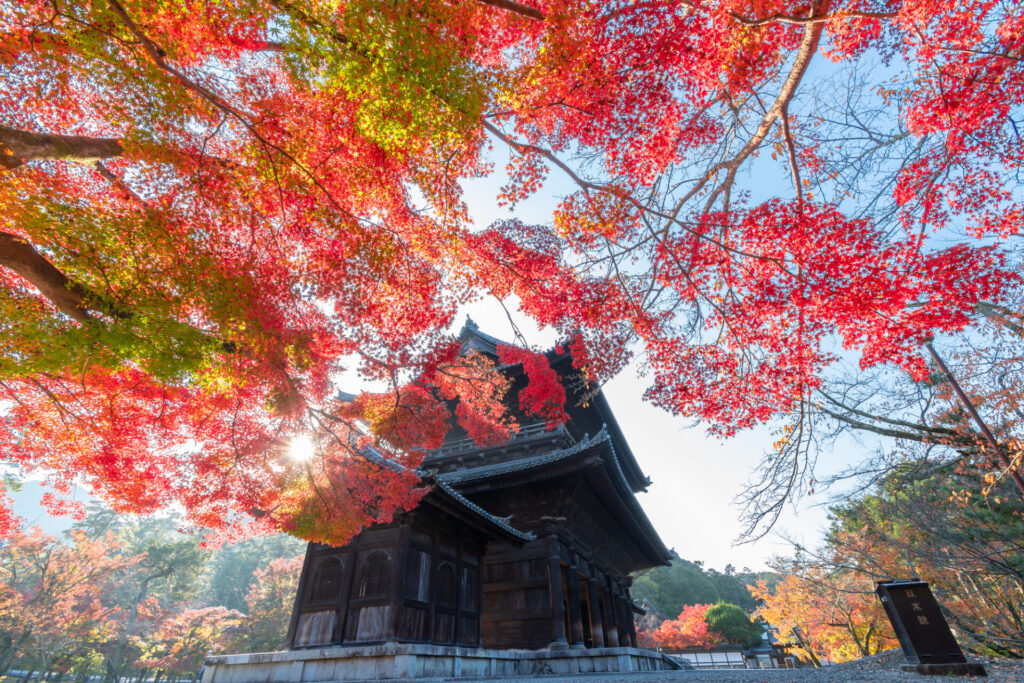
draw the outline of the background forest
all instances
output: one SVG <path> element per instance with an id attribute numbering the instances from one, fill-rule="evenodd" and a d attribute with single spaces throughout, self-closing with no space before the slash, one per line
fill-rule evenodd
<path id="1" fill-rule="evenodd" d="M 732 565 L 727 565 L 722 572 L 711 568 L 706 569 L 702 561 L 690 561 L 677 557 L 669 567 L 658 567 L 645 572 L 636 577 L 630 591 L 636 601 L 646 601 L 664 615 L 678 615 L 685 606 L 700 604 L 724 602 L 734 604 L 751 613 L 759 604 L 746 587 L 760 580 L 765 580 L 769 586 L 775 586 L 779 577 L 773 572 L 753 572 L 747 567 L 738 573 Z"/>
<path id="2" fill-rule="evenodd" d="M 10 680 L 42 679 L 49 674 L 55 680 L 192 680 L 209 651 L 242 652 L 282 649 L 304 552 L 304 542 L 285 535 L 258 537 L 215 549 L 202 549 L 199 536 L 178 533 L 178 518 L 145 518 L 121 515 L 107 508 L 92 507 L 86 516 L 58 539 L 34 529 L 21 530 L 0 545 L 0 674 L 17 675 Z"/>

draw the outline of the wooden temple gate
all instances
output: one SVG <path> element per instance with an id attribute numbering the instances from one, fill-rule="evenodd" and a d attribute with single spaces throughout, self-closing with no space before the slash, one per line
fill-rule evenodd
<path id="1" fill-rule="evenodd" d="M 287 640 L 290 648 L 321 647 L 328 644 L 419 643 L 511 649 L 635 647 L 637 643 L 629 588 L 631 572 L 668 563 L 670 555 L 638 504 L 634 493 L 648 486 L 601 392 L 587 392 L 584 383 L 566 380 L 568 424 L 550 431 L 542 424 L 526 424 L 510 443 L 480 449 L 456 429 L 442 448 L 426 457 L 420 473 L 431 489 L 415 510 L 403 514 L 391 524 L 371 527 L 343 548 L 309 545 Z M 468 326 L 463 332 L 464 349 L 495 355 L 497 341 Z M 505 368 L 513 382 L 508 405 L 518 406 L 516 393 L 525 383 L 520 367 Z M 573 375 L 569 356 L 550 352 L 551 365 L 566 379 Z"/>

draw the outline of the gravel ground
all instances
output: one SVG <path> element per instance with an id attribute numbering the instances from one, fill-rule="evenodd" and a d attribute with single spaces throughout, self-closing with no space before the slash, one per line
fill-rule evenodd
<path id="1" fill-rule="evenodd" d="M 577 676 L 572 677 L 556 676 L 546 676 L 533 679 L 549 683 L 609 683 L 613 681 L 627 683 L 660 683 L 664 682 L 697 683 L 729 683 L 738 681 L 774 683 L 801 682 L 807 683 L 860 682 L 897 682 L 938 683 L 951 680 L 947 677 L 925 676 L 901 671 L 900 666 L 907 663 L 900 650 L 891 650 L 880 654 L 844 664 L 816 669 L 740 670 L 701 670 L 628 674 Z M 989 676 L 985 680 L 995 682 L 1024 682 L 1024 660 L 1012 660 L 969 656 L 967 661 L 983 663 Z M 465 683 L 470 683 L 469 679 L 443 679 L 449 681 L 457 680 Z M 494 679 L 481 679 L 480 683 L 493 683 Z"/>

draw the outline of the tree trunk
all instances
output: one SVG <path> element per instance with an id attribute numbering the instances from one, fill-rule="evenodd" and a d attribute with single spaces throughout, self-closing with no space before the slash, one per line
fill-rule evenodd
<path id="1" fill-rule="evenodd" d="M 36 133 L 0 126 L 0 166 L 12 170 L 30 161 L 37 160 L 65 160 L 82 163 L 91 163 L 100 159 L 121 156 L 124 150 L 120 141 L 113 138 L 99 138 Z"/>

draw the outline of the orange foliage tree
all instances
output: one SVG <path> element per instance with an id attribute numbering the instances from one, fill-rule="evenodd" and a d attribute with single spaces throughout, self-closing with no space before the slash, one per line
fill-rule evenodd
<path id="1" fill-rule="evenodd" d="M 0 552 L 0 671 L 6 671 L 15 659 L 43 673 L 55 669 L 66 670 L 76 655 L 99 646 L 110 637 L 121 614 L 116 606 L 100 601 L 104 585 L 117 572 L 137 563 L 139 557 L 121 557 L 113 536 L 91 541 L 84 533 L 73 532 L 68 543 L 62 543 L 34 528 L 28 531 L 19 532 L 5 540 Z"/>
<path id="2" fill-rule="evenodd" d="M 173 611 L 162 621 L 157 629 L 145 637 L 139 645 L 141 653 L 138 663 L 142 666 L 167 672 L 192 673 L 198 670 L 209 653 L 222 651 L 237 635 L 237 628 L 245 617 L 242 613 L 220 606 L 194 609 L 190 608 Z"/>
<path id="3" fill-rule="evenodd" d="M 706 614 L 714 605 L 708 604 L 686 605 L 677 618 L 664 621 L 654 632 L 645 632 L 642 637 L 644 643 L 648 645 L 652 644 L 665 649 L 679 650 L 691 647 L 703 647 L 710 648 L 723 641 L 721 635 L 708 629 Z"/>
<path id="4" fill-rule="evenodd" d="M 252 587 L 244 600 L 248 608 L 244 646 L 251 651 L 259 652 L 279 650 L 284 647 L 286 634 L 292 611 L 300 572 L 305 557 L 301 555 L 293 558 L 284 558 L 273 560 L 266 568 L 258 570 L 254 573 Z"/>
<path id="5" fill-rule="evenodd" d="M 749 588 L 756 599 L 764 602 L 754 614 L 778 629 L 780 642 L 802 646 L 794 634 L 794 629 L 800 629 L 804 646 L 818 656 L 839 663 L 874 654 L 898 645 L 884 611 L 873 593 L 874 585 L 851 574 L 830 575 L 816 568 L 803 569 L 795 567 L 770 591 L 763 579 Z"/>

